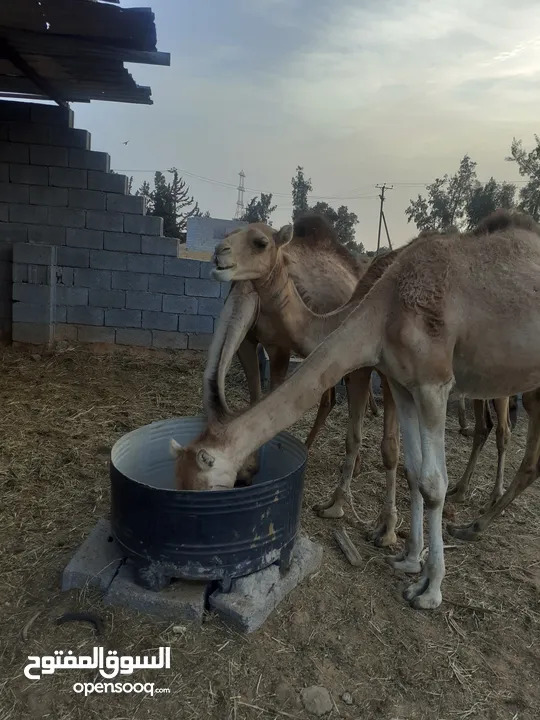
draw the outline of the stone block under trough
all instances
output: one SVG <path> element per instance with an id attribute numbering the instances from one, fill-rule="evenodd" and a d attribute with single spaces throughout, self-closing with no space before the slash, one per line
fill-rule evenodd
<path id="1" fill-rule="evenodd" d="M 225 594 L 218 589 L 209 596 L 209 607 L 214 610 L 226 621 L 243 632 L 250 633 L 260 628 L 271 613 L 284 598 L 300 583 L 319 568 L 322 560 L 323 549 L 321 545 L 312 541 L 303 534 L 300 534 L 294 547 L 290 569 L 282 576 L 276 564 L 247 576 L 233 580 L 230 592 Z"/>
<path id="2" fill-rule="evenodd" d="M 75 588 L 82 588 L 86 586 L 99 586 L 102 591 L 106 591 L 113 580 L 124 559 L 124 555 L 121 549 L 112 537 L 109 520 L 100 518 L 94 528 L 64 569 L 62 576 L 62 590 L 66 591 Z"/>

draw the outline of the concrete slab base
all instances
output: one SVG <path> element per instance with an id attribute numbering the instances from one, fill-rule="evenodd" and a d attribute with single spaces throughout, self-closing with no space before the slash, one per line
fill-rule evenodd
<path id="1" fill-rule="evenodd" d="M 112 537 L 109 521 L 101 518 L 63 571 L 61 587 L 63 591 L 88 586 L 100 587 L 101 591 L 106 591 L 119 569 L 124 560 L 124 554 Z"/>

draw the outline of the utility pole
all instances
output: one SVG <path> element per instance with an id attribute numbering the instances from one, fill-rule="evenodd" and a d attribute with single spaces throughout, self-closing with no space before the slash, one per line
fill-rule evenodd
<path id="1" fill-rule="evenodd" d="M 392 246 L 384 213 L 383 207 L 385 199 L 385 190 L 392 190 L 394 186 L 389 186 L 384 183 L 381 185 L 376 185 L 377 188 L 381 190 L 379 197 L 381 202 L 380 203 L 379 223 L 378 228 L 378 233 L 377 250 L 375 254 L 377 256 L 380 248 L 380 243 L 381 229 L 382 223 L 384 220 L 384 225 L 390 250 L 392 250 Z"/>
<path id="2" fill-rule="evenodd" d="M 242 215 L 244 211 L 244 194 L 245 190 L 244 185 L 245 174 L 242 169 L 239 174 L 239 185 L 237 189 L 238 193 L 236 206 L 236 210 L 235 214 L 234 219 L 239 219 Z"/>

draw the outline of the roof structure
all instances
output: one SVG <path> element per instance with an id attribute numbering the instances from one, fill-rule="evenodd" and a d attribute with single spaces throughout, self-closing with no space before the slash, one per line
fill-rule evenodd
<path id="1" fill-rule="evenodd" d="M 72 102 L 88 102 L 96 100 L 145 104 L 152 104 L 151 88 L 137 85 L 132 76 L 124 67 L 124 62 L 169 66 L 170 54 L 156 51 L 157 40 L 154 14 L 150 8 L 121 8 L 118 0 L 8 0 L 0 3 L 0 97 L 53 100 L 62 105 Z"/>

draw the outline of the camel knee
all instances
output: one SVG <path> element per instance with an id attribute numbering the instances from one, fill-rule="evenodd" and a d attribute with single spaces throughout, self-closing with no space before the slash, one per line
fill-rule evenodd
<path id="1" fill-rule="evenodd" d="M 511 431 L 509 425 L 505 422 L 498 424 L 496 431 L 496 440 L 497 448 L 499 452 L 506 450 L 510 441 Z"/>
<path id="2" fill-rule="evenodd" d="M 419 478 L 419 489 L 427 509 L 434 508 L 443 506 L 446 494 L 446 490 L 444 478 L 439 474 L 433 474 Z"/>

